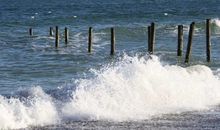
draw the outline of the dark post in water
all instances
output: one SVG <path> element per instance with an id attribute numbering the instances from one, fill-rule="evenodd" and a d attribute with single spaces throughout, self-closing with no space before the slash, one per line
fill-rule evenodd
<path id="1" fill-rule="evenodd" d="M 31 28 L 29 28 L 29 35 L 32 36 L 33 36 L 33 29 Z"/>
<path id="2" fill-rule="evenodd" d="M 69 36 L 69 32 L 66 26 L 65 28 L 65 44 L 69 43 L 68 42 Z"/>
<path id="3" fill-rule="evenodd" d="M 178 43 L 177 56 L 182 56 L 183 42 L 183 25 L 178 25 Z"/>
<path id="4" fill-rule="evenodd" d="M 52 38 L 53 35 L 53 27 L 50 27 L 49 34 Z"/>
<path id="5" fill-rule="evenodd" d="M 192 44 L 192 39 L 194 32 L 195 21 L 194 23 L 193 21 L 190 25 L 189 35 L 188 38 L 187 51 L 186 52 L 185 63 L 188 63 L 189 61 L 189 57 L 191 52 Z"/>
<path id="6" fill-rule="evenodd" d="M 211 60 L 210 56 L 211 58 L 211 53 L 210 55 L 211 52 L 211 48 L 210 50 L 211 44 L 211 36 L 210 38 L 211 34 L 210 23 L 210 19 L 207 19 L 206 22 L 206 48 L 207 62 L 210 62 Z"/>
<path id="7" fill-rule="evenodd" d="M 58 48 L 59 46 L 59 31 L 58 26 L 56 26 L 56 30 L 55 43 L 55 47 Z"/>
<path id="8" fill-rule="evenodd" d="M 151 26 L 148 26 L 148 53 L 151 53 Z"/>
<path id="9" fill-rule="evenodd" d="M 115 33 L 114 28 L 111 28 L 111 49 L 110 54 L 113 55 L 114 55 L 115 51 Z"/>
<path id="10" fill-rule="evenodd" d="M 149 53 L 153 54 L 154 50 L 155 38 L 155 23 L 152 22 L 151 25 L 151 33 L 150 31 L 151 36 L 150 41 L 151 41 L 150 50 L 151 52 Z"/>
<path id="11" fill-rule="evenodd" d="M 91 53 L 92 49 L 92 27 L 89 27 L 89 31 L 88 40 L 88 52 Z"/>

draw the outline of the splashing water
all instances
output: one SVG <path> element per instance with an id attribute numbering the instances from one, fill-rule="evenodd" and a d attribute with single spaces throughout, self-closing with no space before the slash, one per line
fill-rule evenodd
<path id="1" fill-rule="evenodd" d="M 220 22 L 219 18 L 216 18 L 211 20 L 213 24 L 214 23 L 216 26 L 220 27 Z"/>
<path id="2" fill-rule="evenodd" d="M 0 120 L 0 129 L 5 129 L 10 128 L 15 129 L 20 128 L 24 128 L 30 125 L 44 125 L 48 124 L 55 123 L 58 121 L 58 114 L 53 102 L 52 103 L 52 98 L 45 94 L 41 88 L 37 87 L 30 90 L 29 89 L 30 96 L 24 101 L 14 98 L 7 99 L 1 96 L 0 99 L 0 115 L 1 113 Z"/>
<path id="3" fill-rule="evenodd" d="M 140 120 L 149 118 L 152 116 L 165 113 L 173 113 L 191 110 L 196 110 L 205 109 L 212 105 L 218 104 L 220 100 L 220 81 L 216 78 L 208 67 L 199 65 L 186 68 L 183 68 L 179 66 L 171 65 L 163 65 L 158 59 L 158 57 L 153 56 L 152 59 L 146 61 L 145 58 L 138 59 L 137 57 L 127 57 L 114 67 L 108 67 L 101 71 L 97 72 L 97 76 L 92 79 L 79 80 L 77 91 L 73 93 L 73 97 L 72 102 L 65 104 L 67 105 L 63 108 L 63 112 L 66 116 L 93 119 L 108 119 L 117 121 L 132 120 Z"/>
<path id="4" fill-rule="evenodd" d="M 220 102 L 220 81 L 218 76 L 214 75 L 211 69 L 202 65 L 197 65 L 185 68 L 179 66 L 166 64 L 159 61 L 159 58 L 155 56 L 151 56 L 151 58 L 144 57 L 138 58 L 138 56 L 132 57 L 126 55 L 120 61 L 113 65 L 106 66 L 100 70 L 93 70 L 94 77 L 87 79 L 80 79 L 75 81 L 77 85 L 76 90 L 72 92 L 72 98 L 67 102 L 63 102 L 62 105 L 58 105 L 56 101 L 39 87 L 32 88 L 29 92 L 29 96 L 24 100 L 13 98 L 0 97 L 0 129 L 11 128 L 23 128 L 32 125 L 38 125 L 55 124 L 60 121 L 68 119 L 75 120 L 101 120 L 124 121 L 132 121 L 148 119 L 154 116 L 170 113 L 177 113 L 187 111 L 209 109 L 211 106 L 216 105 Z"/>

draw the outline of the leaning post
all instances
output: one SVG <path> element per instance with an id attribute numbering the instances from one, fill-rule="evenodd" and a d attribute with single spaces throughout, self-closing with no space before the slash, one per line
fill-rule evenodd
<path id="1" fill-rule="evenodd" d="M 189 57 L 191 53 L 192 44 L 192 40 L 194 32 L 195 21 L 194 23 L 193 21 L 190 25 L 189 33 L 188 40 L 187 48 L 186 52 L 185 63 L 188 63 L 189 61 Z"/>

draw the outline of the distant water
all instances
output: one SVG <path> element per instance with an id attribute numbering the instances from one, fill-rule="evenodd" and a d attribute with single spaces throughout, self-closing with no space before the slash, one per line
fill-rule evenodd
<path id="1" fill-rule="evenodd" d="M 1 0 L 0 5 L 0 110 L 0 129 L 86 129 L 220 129 L 220 124 L 220 43 L 220 0 L 214 0 L 135 0 L 86 0 L 82 1 L 76 0 Z M 177 39 L 177 25 L 184 24 L 184 56 L 188 37 L 189 24 L 194 21 L 196 23 L 195 34 L 193 38 L 192 53 L 189 64 L 184 64 L 184 57 L 176 57 Z M 147 26 L 154 21 L 156 25 L 156 34 L 155 55 L 149 56 L 147 52 Z M 207 18 L 211 18 L 212 48 L 211 64 L 206 62 L 206 55 L 205 22 Z M 61 37 L 59 49 L 55 49 L 54 38 L 49 36 L 49 27 L 59 26 Z M 115 56 L 110 56 L 110 27 L 115 27 L 116 37 L 116 52 Z M 87 53 L 88 30 L 89 26 L 93 27 L 93 49 L 91 54 Z M 68 27 L 71 35 L 67 47 L 64 43 L 64 27 Z M 35 36 L 28 36 L 28 30 L 32 26 Z"/>

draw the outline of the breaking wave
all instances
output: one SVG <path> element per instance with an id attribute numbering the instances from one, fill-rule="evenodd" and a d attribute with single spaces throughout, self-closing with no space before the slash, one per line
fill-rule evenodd
<path id="1" fill-rule="evenodd" d="M 72 93 L 72 97 L 67 102 L 59 103 L 49 94 L 47 94 L 39 87 L 35 87 L 28 90 L 28 96 L 24 98 L 8 98 L 1 96 L 0 99 L 0 129 L 13 128 L 23 128 L 34 125 L 40 125 L 55 124 L 67 119 L 76 120 L 101 120 L 124 121 L 142 120 L 163 114 L 185 112 L 183 111 L 201 110 L 208 109 L 214 105 L 218 105 L 220 102 L 220 81 L 218 76 L 213 74 L 213 72 L 210 68 L 203 65 L 198 65 L 187 67 L 183 67 L 175 65 L 171 65 L 161 62 L 158 57 L 154 56 L 149 57 L 147 56 L 141 57 L 136 56 L 132 57 L 126 55 L 118 62 L 104 67 L 100 70 L 92 70 L 94 76 L 92 78 L 75 80 L 76 88 Z"/>

